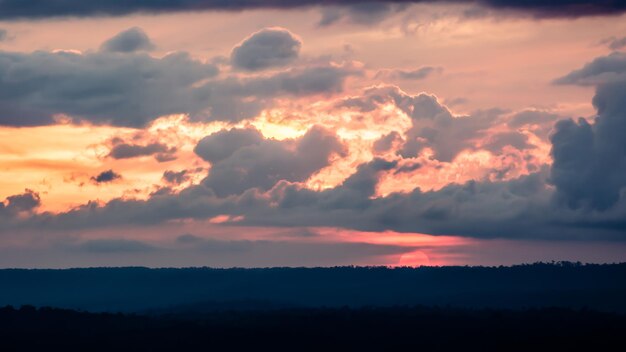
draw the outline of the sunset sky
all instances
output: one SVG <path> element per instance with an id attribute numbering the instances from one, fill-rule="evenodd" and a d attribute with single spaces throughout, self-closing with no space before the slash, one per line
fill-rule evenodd
<path id="1" fill-rule="evenodd" d="M 173 266 L 235 267 L 365 265 L 494 265 L 557 260 L 592 262 L 626 262 L 626 1 L 561 0 L 552 2 L 511 0 L 425 1 L 191 0 L 83 2 L 78 0 L 0 1 L 0 267 Z"/>

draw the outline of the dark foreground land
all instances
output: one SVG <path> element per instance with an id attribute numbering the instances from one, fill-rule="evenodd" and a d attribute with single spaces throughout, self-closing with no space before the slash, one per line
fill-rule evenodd
<path id="1" fill-rule="evenodd" d="M 0 351 L 232 351 L 251 350 L 258 351 L 393 351 L 622 351 L 626 340 L 626 319 L 624 315 L 564 309 L 506 310 L 476 310 L 426 307 L 302 309 L 255 311 L 223 311 L 191 315 L 142 316 L 104 313 L 90 313 L 28 306 L 18 309 L 0 308 Z"/>
<path id="2" fill-rule="evenodd" d="M 229 269 L 192 268 L 184 269 L 106 268 L 59 270 L 0 270 L 0 307 L 7 305 L 19 306 L 23 305 L 44 306 L 99 312 L 153 313 L 197 311 L 340 307 L 443 306 L 478 309 L 515 309 L 556 307 L 626 313 L 626 264 L 596 265 L 582 265 L 569 263 L 523 265 L 508 267 L 437 267 L 403 268 L 364 267 L 308 268 Z"/>
<path id="3" fill-rule="evenodd" d="M 57 270 L 0 270 L 0 308 L 0 335 L 0 351 L 126 351 L 237 351 L 241 350 L 338 351 L 623 351 L 626 344 L 626 264 L 584 265 L 569 263 L 553 263 L 500 267 L 383 268 L 377 267 L 232 269 L 191 268 L 187 269 L 108 268 Z"/>

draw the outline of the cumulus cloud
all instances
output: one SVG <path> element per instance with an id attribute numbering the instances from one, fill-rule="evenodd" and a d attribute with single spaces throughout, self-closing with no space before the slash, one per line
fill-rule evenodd
<path id="1" fill-rule="evenodd" d="M 299 138 L 280 141 L 264 138 L 260 132 L 251 128 L 224 130 L 208 136 L 197 144 L 196 153 L 212 165 L 209 174 L 201 184 L 189 186 L 177 193 L 167 192 L 156 193 L 146 200 L 117 198 L 105 204 L 89 203 L 61 214 L 41 213 L 0 225 L 3 232 L 17 226 L 25 230 L 60 230 L 132 225 L 156 224 L 175 219 L 210 219 L 216 216 L 227 216 L 241 226 L 335 227 L 369 231 L 392 231 L 494 238 L 502 237 L 564 239 L 624 239 L 626 220 L 626 145 L 622 134 L 626 129 L 626 82 L 622 80 L 621 66 L 601 65 L 597 68 L 589 66 L 577 71 L 573 84 L 587 84 L 586 76 L 593 76 L 598 85 L 593 101 L 598 113 L 594 121 L 566 119 L 557 123 L 551 138 L 553 163 L 531 174 L 504 181 L 481 180 L 449 185 L 437 190 L 427 191 L 416 188 L 410 191 L 379 195 L 376 190 L 383 178 L 412 172 L 421 165 L 410 157 L 389 159 L 378 158 L 362 163 L 351 176 L 335 187 L 321 190 L 306 188 L 303 182 L 330 162 L 329 156 L 343 152 L 343 147 L 332 132 L 315 127 Z M 525 126 L 550 124 L 556 117 L 552 114 L 538 111 L 525 111 L 502 118 L 502 111 L 484 111 L 465 116 L 455 116 L 433 96 L 427 94 L 409 95 L 394 87 L 383 86 L 370 89 L 362 96 L 342 100 L 338 106 L 366 113 L 392 103 L 407 116 L 411 124 L 403 137 L 392 133 L 381 138 L 379 149 L 384 152 L 394 143 L 400 143 L 400 153 L 411 152 L 427 147 L 433 149 L 438 160 L 450 159 L 477 138 L 486 141 L 485 147 L 496 151 L 504 146 L 527 149 L 529 141 L 515 132 Z M 495 122 L 514 130 L 487 135 L 483 131 Z M 229 219 L 222 226 L 233 224 Z M 418 144 L 409 144 L 413 138 Z"/>
<path id="2" fill-rule="evenodd" d="M 218 72 L 215 66 L 194 60 L 184 53 L 171 54 L 159 59 L 144 54 L 120 55 L 102 52 L 81 54 L 66 52 L 48 52 L 38 51 L 31 53 L 0 52 L 0 107 L 4 113 L 0 116 L 0 124 L 16 126 L 43 125 L 53 123 L 56 115 L 65 114 L 74 119 L 89 121 L 93 123 L 133 127 L 141 127 L 156 118 L 168 114 L 190 112 L 201 109 L 194 97 L 193 83 L 215 76 Z"/>
<path id="3" fill-rule="evenodd" d="M 204 159 L 212 163 L 211 169 L 203 184 L 210 188 L 219 196 L 237 195 L 250 188 L 258 188 L 265 191 L 269 189 L 281 180 L 296 182 L 304 181 L 320 169 L 329 165 L 330 159 L 334 154 L 345 154 L 345 148 L 335 135 L 324 129 L 317 127 L 313 127 L 303 136 L 294 140 L 279 141 L 271 139 L 264 139 L 258 131 L 252 128 L 244 129 L 234 129 L 218 132 L 202 139 L 195 148 L 195 152 Z"/>
<path id="4" fill-rule="evenodd" d="M 133 27 L 121 32 L 103 43 L 100 48 L 101 51 L 124 53 L 128 53 L 138 51 L 148 51 L 154 49 L 154 45 L 146 33 L 140 27 Z"/>
<path id="5" fill-rule="evenodd" d="M 593 101 L 598 113 L 593 124 L 582 117 L 578 121 L 570 120 L 561 121 L 555 125 L 555 133 L 551 136 L 553 161 L 551 176 L 551 182 L 556 186 L 558 199 L 572 208 L 590 208 L 598 210 L 605 210 L 614 207 L 626 197 L 626 140 L 623 135 L 626 130 L 626 55 L 615 53 L 608 56 L 598 58 L 583 67 L 559 79 L 559 83 L 587 85 L 596 81 L 597 87 Z"/>
<path id="6" fill-rule="evenodd" d="M 454 116 L 445 106 L 441 104 L 435 96 L 423 93 L 414 96 L 405 93 L 395 86 L 379 86 L 366 90 L 362 97 L 354 97 L 346 99 L 338 105 L 342 107 L 355 108 L 363 112 L 369 112 L 386 103 L 393 103 L 411 119 L 412 126 L 406 133 L 406 138 L 398 154 L 406 158 L 416 157 L 425 148 L 431 148 L 434 152 L 434 158 L 440 161 L 448 162 L 453 160 L 458 153 L 465 149 L 470 149 L 475 147 L 474 141 L 485 134 L 486 130 L 498 119 L 503 111 L 497 110 L 478 111 L 468 116 Z"/>
<path id="7" fill-rule="evenodd" d="M 341 66 L 329 65 L 301 67 L 267 76 L 259 76 L 243 78 L 229 77 L 214 79 L 218 72 L 216 65 L 195 60 L 185 53 L 174 53 L 161 58 L 155 58 L 143 53 L 130 53 L 123 55 L 107 52 L 79 53 L 38 51 L 33 53 L 0 52 L 0 110 L 4 111 L 0 118 L 0 125 L 19 126 L 32 126 L 52 124 L 62 115 L 76 122 L 85 121 L 93 123 L 129 127 L 143 127 L 159 117 L 172 114 L 188 114 L 193 121 L 225 121 L 234 122 L 257 116 L 263 109 L 271 105 L 275 98 L 289 96 L 328 95 L 341 92 L 347 77 L 361 74 L 362 70 L 349 64 Z"/>
<path id="8" fill-rule="evenodd" d="M 266 28 L 262 30 L 254 33 L 233 49 L 231 55 L 231 61 L 234 68 L 246 71 L 258 71 L 270 68 L 281 67 L 286 66 L 298 58 L 299 52 L 302 45 L 300 40 L 287 30 L 282 28 Z"/>
<path id="9" fill-rule="evenodd" d="M 102 172 L 95 176 L 91 177 L 91 180 L 96 183 L 107 183 L 112 182 L 116 180 L 121 179 L 121 175 L 117 173 L 112 170 L 107 170 Z"/>
<path id="10" fill-rule="evenodd" d="M 136 0 L 100 2 L 76 0 L 55 1 L 51 0 L 44 1 L 38 6 L 33 6 L 29 3 L 22 0 L 5 0 L 0 3 L 0 19 L 44 18 L 64 16 L 119 16 L 134 13 L 158 13 L 209 10 L 224 10 L 237 11 L 255 9 L 286 9 L 319 6 L 321 2 L 312 0 L 270 0 L 266 1 L 250 0 L 229 1 L 217 0 L 170 0 L 154 1 Z M 513 0 L 469 0 L 465 2 L 486 6 L 491 8 L 528 13 L 536 17 L 579 17 L 597 15 L 616 15 L 626 12 L 626 4 L 622 1 L 572 0 L 560 0 L 547 2 L 541 1 Z M 370 9 L 363 16 L 368 17 L 373 16 L 370 12 L 380 12 L 371 9 L 382 8 L 390 4 L 430 3 L 434 0 L 329 0 L 322 3 L 325 5 L 354 7 L 359 6 Z M 440 0 L 439 2 L 455 4 L 460 0 Z"/>

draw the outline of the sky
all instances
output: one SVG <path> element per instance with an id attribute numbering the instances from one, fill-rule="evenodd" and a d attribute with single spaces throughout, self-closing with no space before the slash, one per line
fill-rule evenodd
<path id="1" fill-rule="evenodd" d="M 49 268 L 115 266 L 183 267 L 188 266 L 237 267 L 364 265 L 499 265 L 558 260 L 606 263 L 626 260 L 626 1 L 559 0 L 548 3 L 516 0 L 366 1 L 357 0 L 301 1 L 140 0 L 96 2 L 43 0 L 38 2 L 0 0 L 0 267 Z"/>

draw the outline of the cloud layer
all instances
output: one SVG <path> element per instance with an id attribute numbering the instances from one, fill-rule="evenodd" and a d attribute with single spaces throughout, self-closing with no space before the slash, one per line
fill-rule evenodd
<path id="1" fill-rule="evenodd" d="M 112 1 L 102 2 L 86 2 L 79 0 L 47 0 L 39 2 L 34 6 L 31 2 L 20 0 L 5 0 L 0 3 L 0 19 L 42 18 L 64 16 L 117 16 L 135 13 L 159 13 L 206 10 L 225 10 L 236 11 L 254 9 L 288 9 L 319 6 L 321 2 L 310 0 L 271 0 L 267 1 L 249 0 L 232 1 L 212 0 L 167 0 L 147 2 L 143 0 Z M 443 3 L 465 3 L 482 5 L 496 9 L 511 10 L 526 12 L 539 17 L 577 17 L 593 15 L 608 15 L 622 13 L 626 10 L 626 3 L 619 0 L 605 0 L 601 1 L 585 0 L 560 0 L 547 2 L 541 1 L 506 0 L 372 0 L 328 0 L 323 5 L 347 6 L 357 13 L 355 18 L 370 22 L 372 17 L 383 12 L 388 4 Z"/>

